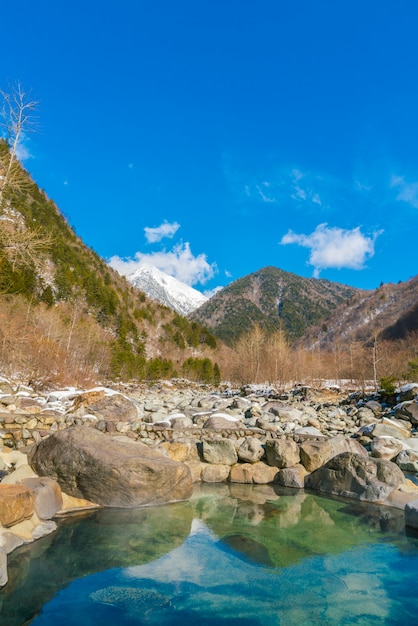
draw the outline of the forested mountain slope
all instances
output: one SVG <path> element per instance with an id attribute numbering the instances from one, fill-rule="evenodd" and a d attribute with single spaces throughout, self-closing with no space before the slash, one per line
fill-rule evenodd
<path id="1" fill-rule="evenodd" d="M 156 377 L 181 373 L 183 362 L 198 350 L 197 359 L 211 357 L 216 344 L 215 338 L 197 322 L 192 322 L 148 298 L 111 268 L 75 234 L 55 204 L 34 182 L 17 161 L 14 165 L 14 180 L 19 182 L 2 187 L 0 210 L 0 366 L 34 378 L 68 379 L 74 382 L 79 378 Z M 10 158 L 9 146 L 0 139 L 0 182 L 4 181 Z"/>
<path id="2" fill-rule="evenodd" d="M 322 279 L 306 278 L 287 272 L 275 267 L 265 267 L 232 283 L 220 291 L 207 302 L 190 315 L 190 319 L 197 321 L 205 325 L 219 338 L 231 346 L 256 323 L 264 330 L 270 333 L 282 328 L 291 341 L 303 336 L 308 328 L 327 319 L 340 303 L 348 304 L 353 296 L 362 292 L 354 288 Z"/>

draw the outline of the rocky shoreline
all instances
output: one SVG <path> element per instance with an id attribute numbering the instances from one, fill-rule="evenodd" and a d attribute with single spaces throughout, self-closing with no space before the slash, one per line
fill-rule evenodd
<path id="1" fill-rule="evenodd" d="M 418 487 L 405 477 L 405 472 L 418 473 L 418 385 L 406 385 L 392 396 L 355 392 L 343 394 L 337 389 L 315 390 L 302 386 L 283 394 L 271 388 L 253 387 L 234 389 L 225 386 L 215 389 L 181 380 L 148 386 L 109 388 L 99 387 L 86 391 L 70 389 L 39 393 L 28 387 L 0 379 L 0 586 L 7 583 L 7 554 L 19 546 L 54 531 L 56 516 L 87 507 L 104 506 L 129 507 L 188 499 L 194 482 L 272 484 L 298 489 L 309 489 L 326 495 L 382 503 L 405 509 L 405 524 L 418 528 Z"/>

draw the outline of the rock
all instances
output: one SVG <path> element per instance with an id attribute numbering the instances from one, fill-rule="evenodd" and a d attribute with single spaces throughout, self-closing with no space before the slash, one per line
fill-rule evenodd
<path id="1" fill-rule="evenodd" d="M 404 444 L 399 440 L 393 437 L 383 436 L 379 437 L 375 437 L 371 442 L 371 456 L 378 458 L 382 458 L 390 461 L 396 457 L 404 448 Z"/>
<path id="2" fill-rule="evenodd" d="M 381 413 L 382 409 L 382 407 L 379 402 L 378 402 L 374 400 L 369 400 L 371 401 L 366 402 L 365 407 L 371 410 L 374 414 L 378 414 Z"/>
<path id="3" fill-rule="evenodd" d="M 276 401 L 267 401 L 262 407 L 263 412 L 270 413 L 275 416 L 279 417 L 282 422 L 291 421 L 299 421 L 302 417 L 303 413 L 299 410 L 290 405 L 283 404 L 282 402 Z"/>
<path id="4" fill-rule="evenodd" d="M 216 465 L 202 464 L 201 481 L 207 483 L 212 483 L 225 482 L 228 478 L 230 471 L 230 465 Z"/>
<path id="5" fill-rule="evenodd" d="M 138 420 L 138 411 L 136 406 L 132 400 L 123 395 L 118 393 L 114 393 L 107 395 L 104 390 L 99 390 L 84 393 L 76 397 L 74 404 L 74 410 L 80 417 L 85 413 L 95 415 L 99 420 L 120 422 L 133 421 Z"/>
<path id="6" fill-rule="evenodd" d="M 56 523 L 50 520 L 43 521 L 39 519 L 35 512 L 30 518 L 22 521 L 12 527 L 13 534 L 22 539 L 26 542 L 30 541 L 34 541 L 47 535 L 55 531 L 57 527 Z"/>
<path id="7" fill-rule="evenodd" d="M 0 587 L 2 587 L 6 585 L 8 581 L 7 564 L 7 555 L 5 551 L 4 551 L 2 547 L 0 547 Z"/>
<path id="8" fill-rule="evenodd" d="M 413 528 L 418 529 L 418 498 L 406 504 L 404 509 L 405 517 L 405 525 Z"/>
<path id="9" fill-rule="evenodd" d="M 234 465 L 238 460 L 236 449 L 232 441 L 228 439 L 218 439 L 220 440 L 208 441 L 202 441 L 202 455 L 204 460 L 209 464 L 224 465 Z"/>
<path id="10" fill-rule="evenodd" d="M 388 436 L 393 437 L 397 439 L 405 439 L 411 437 L 411 431 L 406 427 L 407 423 L 405 422 L 401 423 L 398 421 L 387 418 L 383 418 L 382 420 L 376 423 L 371 432 L 373 438 L 381 436 Z"/>
<path id="11" fill-rule="evenodd" d="M 372 410 L 366 407 L 361 407 L 358 412 L 356 416 L 358 426 L 365 426 L 376 422 L 376 416 Z"/>
<path id="12" fill-rule="evenodd" d="M 8 467 L 13 467 L 15 470 L 22 466 L 27 466 L 28 461 L 27 460 L 27 455 L 17 450 L 3 449 L 0 451 L 0 455 Z"/>
<path id="13" fill-rule="evenodd" d="M 36 473 L 31 469 L 29 465 L 26 464 L 19 467 L 14 471 L 4 477 L 1 484 L 17 484 L 21 483 L 24 479 L 29 478 L 33 478 L 37 477 Z"/>
<path id="14" fill-rule="evenodd" d="M 97 430 L 87 427 L 73 427 L 57 433 L 42 441 L 33 448 L 28 458 L 31 467 L 41 476 L 49 476 L 57 481 L 64 492 L 77 498 L 83 498 L 104 506 L 130 507 L 183 500 L 189 497 L 192 491 L 192 481 L 189 468 L 183 464 L 171 460 L 141 443 L 128 443 L 116 441 Z"/>
<path id="15" fill-rule="evenodd" d="M 361 455 L 349 452 L 345 452 L 334 457 L 323 466 L 306 477 L 305 486 L 316 491 L 327 494 L 373 502 L 383 501 L 397 488 L 404 482 L 404 475 L 397 465 L 389 461 L 365 457 Z"/>
<path id="16" fill-rule="evenodd" d="M 181 417 L 180 416 L 174 417 L 172 417 L 168 416 L 169 422 L 172 428 L 175 429 L 188 429 L 193 427 L 193 422 L 191 418 L 185 416 Z"/>
<path id="17" fill-rule="evenodd" d="M 292 467 L 300 462 L 299 446 L 292 439 L 285 438 L 281 439 L 267 440 L 265 446 L 267 463 L 271 466 L 279 468 Z"/>
<path id="18" fill-rule="evenodd" d="M 400 387 L 400 398 L 401 402 L 413 400 L 417 395 L 418 393 L 418 383 L 409 383 Z"/>
<path id="19" fill-rule="evenodd" d="M 186 464 L 189 468 L 191 472 L 192 480 L 193 483 L 196 483 L 201 482 L 202 469 L 208 465 L 198 460 L 190 460 L 185 462 Z"/>
<path id="20" fill-rule="evenodd" d="M 401 470 L 409 472 L 418 472 L 418 452 L 412 449 L 407 449 L 400 452 L 396 458 L 395 462 L 399 466 Z"/>
<path id="21" fill-rule="evenodd" d="M 241 445 L 238 450 L 238 458 L 241 462 L 248 463 L 255 463 L 263 457 L 264 453 L 264 449 L 259 439 L 252 437 L 248 437 Z"/>
<path id="22" fill-rule="evenodd" d="M 34 493 L 34 508 L 36 513 L 41 520 L 49 520 L 63 507 L 63 500 L 61 490 L 57 482 L 51 478 L 45 477 L 37 477 L 35 478 L 27 478 L 22 481 L 22 484 L 26 487 L 30 488 Z"/>
<path id="23" fill-rule="evenodd" d="M 254 463 L 243 463 L 235 465 L 231 468 L 229 478 L 230 482 L 238 483 L 261 484 L 266 484 L 274 482 L 278 473 L 277 468 L 268 465 L 262 462 L 258 462 Z"/>
<path id="24" fill-rule="evenodd" d="M 0 524 L 5 527 L 9 527 L 31 517 L 34 512 L 34 495 L 32 490 L 21 485 L 9 485 L 1 483 L 0 486 Z"/>
<path id="25" fill-rule="evenodd" d="M 301 461 L 304 466 L 309 472 L 313 472 L 335 456 L 343 452 L 351 452 L 359 454 L 363 456 L 367 456 L 367 452 L 359 442 L 350 438 L 346 438 L 342 435 L 338 435 L 329 439 L 318 441 L 309 441 L 303 442 L 300 446 L 300 455 Z"/>
<path id="26" fill-rule="evenodd" d="M 395 407 L 395 417 L 407 418 L 414 426 L 418 425 L 418 403 L 415 401 L 407 401 L 400 404 Z"/>
<path id="27" fill-rule="evenodd" d="M 261 429 L 267 432 L 271 432 L 277 434 L 281 434 L 284 432 L 283 431 L 282 427 L 278 424 L 269 422 L 268 420 L 260 418 L 259 417 L 256 421 L 256 426 Z"/>
<path id="28" fill-rule="evenodd" d="M 322 432 L 317 427 L 311 426 L 307 426 L 305 427 L 297 428 L 294 432 L 294 434 L 301 435 L 307 435 L 311 437 L 315 437 L 322 436 Z"/>
<path id="29" fill-rule="evenodd" d="M 307 476 L 307 472 L 303 465 L 297 464 L 296 466 L 284 468 L 277 474 L 275 482 L 280 485 L 284 487 L 303 489 L 305 484 L 305 477 Z"/>
<path id="30" fill-rule="evenodd" d="M 97 504 L 81 498 L 76 498 L 62 492 L 63 503 L 61 511 L 58 513 L 65 514 L 69 512 L 100 508 Z"/>
<path id="31" fill-rule="evenodd" d="M 161 453 L 175 461 L 184 462 L 193 458 L 198 461 L 198 456 L 197 452 L 196 445 L 190 441 L 182 442 L 162 441 L 156 448 L 157 451 Z"/>
<path id="32" fill-rule="evenodd" d="M 237 429 L 236 421 L 232 421 L 222 416 L 212 416 L 204 421 L 203 428 L 212 430 Z"/>

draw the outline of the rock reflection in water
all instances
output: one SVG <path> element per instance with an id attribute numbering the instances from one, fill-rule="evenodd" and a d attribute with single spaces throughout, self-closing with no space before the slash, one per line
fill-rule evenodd
<path id="1" fill-rule="evenodd" d="M 69 584 L 72 580 L 110 568 L 142 564 L 157 558 L 181 545 L 190 533 L 193 514 L 189 502 L 137 509 L 102 509 L 86 514 L 63 519 L 56 533 L 18 550 L 9 557 L 9 582 L 0 595 L 0 626 L 20 626 L 26 618 L 35 615 L 55 592 Z"/>
<path id="2" fill-rule="evenodd" d="M 270 485 L 197 485 L 190 502 L 138 510 L 102 510 L 76 521 L 69 519 L 62 522 L 56 534 L 12 555 L 9 571 L 13 574 L 13 580 L 0 595 L 0 622 L 2 626 L 20 626 L 42 610 L 33 626 L 72 626 L 92 623 L 126 625 L 163 623 L 167 626 L 227 624 L 239 626 L 269 624 L 279 626 L 301 624 L 397 624 L 401 616 L 405 624 L 418 612 L 418 601 L 406 593 L 409 578 L 418 577 L 418 540 L 404 536 L 402 512 L 375 505 L 343 502 L 319 497 L 300 491 L 277 490 Z"/>

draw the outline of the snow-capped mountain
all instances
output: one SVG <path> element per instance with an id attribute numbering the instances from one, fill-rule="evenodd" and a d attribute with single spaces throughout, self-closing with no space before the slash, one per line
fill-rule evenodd
<path id="1" fill-rule="evenodd" d="M 193 311 L 206 302 L 209 299 L 200 292 L 171 276 L 150 265 L 143 265 L 133 273 L 127 276 L 128 280 L 152 299 L 158 301 L 174 310 L 180 314 L 185 316 Z"/>

